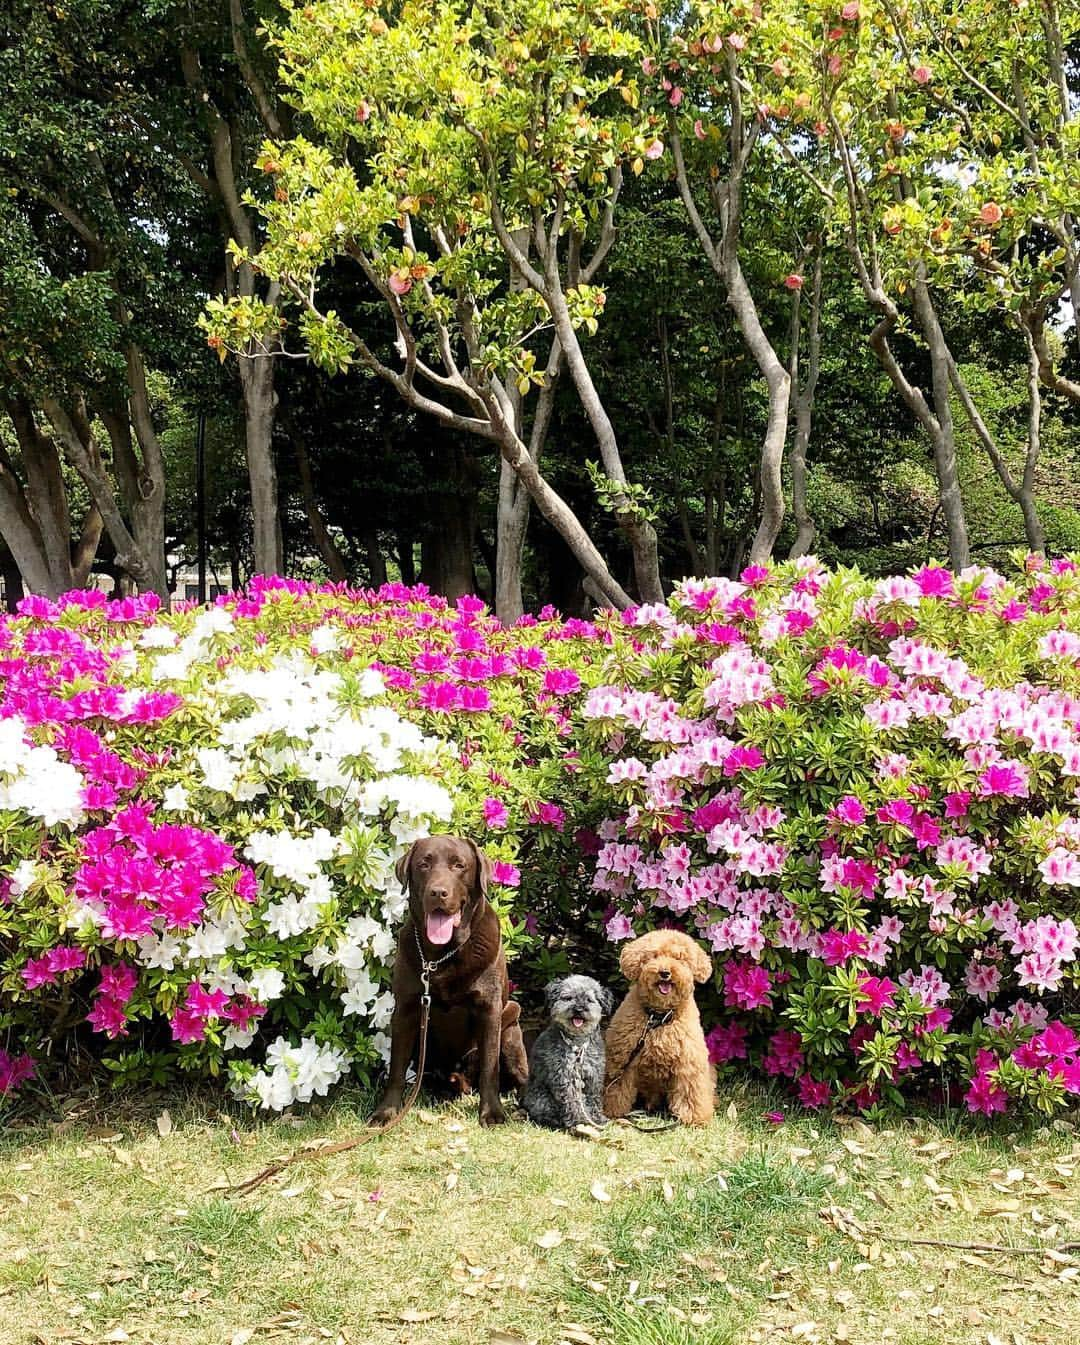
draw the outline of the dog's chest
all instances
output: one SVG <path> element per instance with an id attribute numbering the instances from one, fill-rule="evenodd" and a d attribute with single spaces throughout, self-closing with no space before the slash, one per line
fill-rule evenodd
<path id="1" fill-rule="evenodd" d="M 588 1092 L 602 1076 L 604 1067 L 602 1043 L 598 1035 L 572 1048 L 571 1052 L 566 1062 L 567 1073 L 577 1091 Z"/>

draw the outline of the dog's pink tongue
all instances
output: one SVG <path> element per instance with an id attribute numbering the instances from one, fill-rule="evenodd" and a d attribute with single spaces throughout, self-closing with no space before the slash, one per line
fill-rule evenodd
<path id="1" fill-rule="evenodd" d="M 440 912 L 432 912 L 427 915 L 426 924 L 426 934 L 430 943 L 437 945 L 443 945 L 449 942 L 458 921 L 454 915 Z"/>

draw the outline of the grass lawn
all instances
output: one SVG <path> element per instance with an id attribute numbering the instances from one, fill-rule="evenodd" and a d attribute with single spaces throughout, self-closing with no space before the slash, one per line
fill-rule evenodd
<path id="1" fill-rule="evenodd" d="M 21 1116 L 0 1130 L 0 1343 L 128 1342 L 180 1345 L 316 1344 L 409 1345 L 724 1345 L 728 1342 L 976 1342 L 981 1345 L 1063 1344 L 1080 1336 L 1080 1255 L 1003 1253 L 914 1245 L 909 1237 L 1030 1248 L 1080 1241 L 1080 1132 L 1066 1122 L 1014 1135 L 984 1133 L 964 1122 L 911 1121 L 878 1131 L 791 1115 L 781 1126 L 767 1122 L 765 1095 L 739 1091 L 723 1095 L 717 1121 L 705 1132 L 678 1130 L 652 1136 L 613 1126 L 598 1143 L 542 1132 L 519 1121 L 492 1132 L 477 1128 L 474 1103 L 418 1108 L 393 1135 L 346 1154 L 304 1161 L 245 1198 L 228 1200 L 219 1190 L 310 1139 L 346 1139 L 360 1127 L 368 1100 L 354 1096 L 274 1122 L 252 1121 L 201 1097 L 71 1098 L 46 1117 Z"/>

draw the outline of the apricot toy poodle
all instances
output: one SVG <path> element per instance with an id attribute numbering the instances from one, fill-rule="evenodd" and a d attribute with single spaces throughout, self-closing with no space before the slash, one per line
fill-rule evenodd
<path id="1" fill-rule="evenodd" d="M 656 930 L 625 945 L 620 956 L 620 968 L 632 985 L 613 1017 L 606 1035 L 605 1114 L 613 1119 L 628 1115 L 639 1097 L 647 1109 L 655 1109 L 666 1103 L 671 1116 L 688 1125 L 706 1125 L 714 1114 L 716 1075 L 710 1062 L 694 994 L 694 982 L 707 982 L 713 973 L 709 957 L 693 939 L 675 930 Z"/>

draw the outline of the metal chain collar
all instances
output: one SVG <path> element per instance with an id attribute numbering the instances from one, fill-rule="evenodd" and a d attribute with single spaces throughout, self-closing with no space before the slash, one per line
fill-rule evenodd
<path id="1" fill-rule="evenodd" d="M 422 987 L 421 1003 L 431 1003 L 430 978 L 432 973 L 455 956 L 459 949 L 457 945 L 438 959 L 429 960 L 425 956 L 421 942 L 418 928 L 414 922 L 414 934 L 420 965 L 420 976 Z"/>

